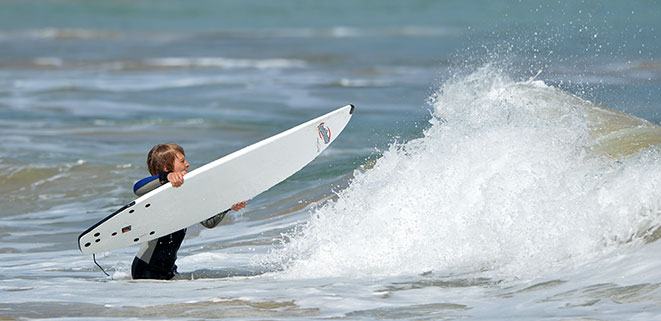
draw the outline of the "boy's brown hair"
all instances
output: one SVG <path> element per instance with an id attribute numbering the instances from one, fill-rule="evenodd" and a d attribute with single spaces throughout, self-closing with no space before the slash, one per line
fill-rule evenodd
<path id="1" fill-rule="evenodd" d="M 163 170 L 164 166 L 166 170 L 171 171 L 174 169 L 174 162 L 176 159 L 177 153 L 181 153 L 185 157 L 184 149 L 180 146 L 176 144 L 172 143 L 168 143 L 164 144 L 159 144 L 153 147 L 149 152 L 147 158 L 147 164 L 149 171 L 151 175 L 157 175 Z"/>

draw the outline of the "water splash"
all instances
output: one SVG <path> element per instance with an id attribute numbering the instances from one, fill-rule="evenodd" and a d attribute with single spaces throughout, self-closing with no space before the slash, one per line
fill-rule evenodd
<path id="1" fill-rule="evenodd" d="M 393 275 L 433 271 L 443 273 L 476 273 L 516 278 L 530 276 L 583 263 L 622 246 L 639 246 L 641 238 L 661 224 L 661 153 L 657 145 L 616 158 L 595 151 L 595 129 L 600 128 L 591 115 L 599 107 L 535 80 L 513 81 L 495 68 L 486 66 L 465 77 L 445 83 L 432 98 L 433 115 L 423 137 L 401 144 L 393 144 L 371 169 L 356 174 L 349 187 L 338 193 L 338 199 L 316 209 L 308 223 L 288 236 L 282 249 L 274 251 L 269 258 L 285 266 L 285 275 L 297 278 L 303 277 Z"/>

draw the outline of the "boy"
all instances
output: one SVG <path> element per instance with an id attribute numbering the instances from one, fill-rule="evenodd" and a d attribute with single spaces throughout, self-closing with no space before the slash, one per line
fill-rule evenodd
<path id="1" fill-rule="evenodd" d="M 131 271 L 133 279 L 156 279 L 171 280 L 177 273 L 177 268 L 175 264 L 177 253 L 185 236 L 186 228 L 143 244 L 133 260 Z M 186 160 L 183 148 L 176 144 L 167 143 L 154 146 L 149 152 L 147 158 L 147 165 L 151 176 L 138 181 L 134 186 L 134 192 L 137 196 L 141 196 L 158 187 L 169 182 L 175 187 L 180 187 L 184 182 L 184 177 L 190 165 Z M 207 228 L 212 228 L 218 225 L 225 215 L 230 210 L 226 210 L 200 223 Z M 246 201 L 232 205 L 231 210 L 238 211 L 246 206 Z"/>

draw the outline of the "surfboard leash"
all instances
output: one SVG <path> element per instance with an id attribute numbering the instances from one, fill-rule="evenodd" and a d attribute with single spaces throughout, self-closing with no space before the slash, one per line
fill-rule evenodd
<path id="1" fill-rule="evenodd" d="M 99 264 L 96 260 L 95 255 L 94 253 L 93 255 L 93 260 L 96 266 L 108 277 L 112 279 L 112 278 Z"/>

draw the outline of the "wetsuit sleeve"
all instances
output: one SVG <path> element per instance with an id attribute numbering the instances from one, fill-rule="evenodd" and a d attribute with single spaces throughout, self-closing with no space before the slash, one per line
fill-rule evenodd
<path id="1" fill-rule="evenodd" d="M 169 172 L 164 171 L 156 175 L 151 176 L 142 179 L 135 183 L 133 189 L 134 193 L 138 196 L 142 196 L 168 182 L 167 176 Z"/>
<path id="2" fill-rule="evenodd" d="M 210 218 L 201 222 L 200 222 L 204 227 L 208 228 L 212 228 L 216 227 L 230 210 L 231 209 L 229 209 L 225 211 L 217 214 Z"/>

